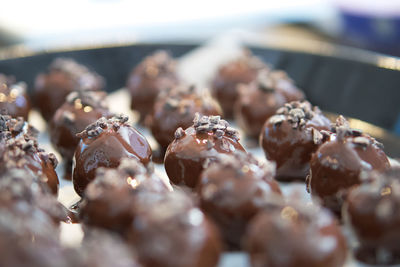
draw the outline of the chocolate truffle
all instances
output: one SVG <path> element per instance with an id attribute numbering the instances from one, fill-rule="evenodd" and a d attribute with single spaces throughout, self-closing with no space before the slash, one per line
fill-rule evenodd
<path id="1" fill-rule="evenodd" d="M 267 67 L 258 57 L 251 55 L 251 51 L 245 50 L 240 57 L 221 66 L 213 80 L 211 87 L 213 96 L 217 99 L 221 106 L 225 117 L 229 119 L 233 118 L 234 104 L 237 100 L 238 96 L 237 85 L 242 84 L 247 84 L 256 79 L 258 71 Z"/>
<path id="2" fill-rule="evenodd" d="M 193 121 L 193 125 L 185 130 L 178 128 L 175 133 L 175 140 L 169 146 L 166 153 L 164 162 L 166 171 L 169 178 L 174 184 L 187 186 L 193 188 L 197 185 L 200 175 L 203 169 L 204 162 L 215 159 L 218 154 L 230 154 L 237 150 L 246 151 L 239 142 L 239 136 L 237 131 L 231 127 L 227 121 L 220 119 L 220 116 L 201 116 L 197 112 Z"/>
<path id="3" fill-rule="evenodd" d="M 166 150 L 168 146 L 174 139 L 174 134 L 177 128 L 182 127 L 184 130 L 192 125 L 194 116 L 197 112 L 203 115 L 222 115 L 222 111 L 218 103 L 212 98 L 207 90 L 200 91 L 199 89 L 194 86 L 182 86 L 184 85 L 174 87 L 161 93 L 160 94 L 154 106 L 153 112 L 150 118 L 149 123 L 150 128 L 154 137 L 160 145 L 162 150 Z"/>
<path id="4" fill-rule="evenodd" d="M 128 234 L 129 242 L 136 248 L 139 260 L 145 267 L 201 267 L 206 266 L 210 267 L 217 266 L 221 249 L 221 243 L 217 229 L 195 205 L 188 196 L 178 190 L 164 195 L 156 205 L 146 205 L 146 209 L 142 213 L 137 215 Z"/>
<path id="5" fill-rule="evenodd" d="M 81 139 L 75 152 L 73 160 L 73 172 L 72 176 L 75 191 L 81 196 L 86 187 L 95 177 L 95 172 L 98 167 L 116 168 L 120 164 L 122 157 L 135 158 L 139 160 L 144 164 L 148 164 L 151 160 L 152 151 L 145 137 L 134 128 L 127 123 L 128 117 L 124 115 L 118 115 L 107 119 L 103 117 L 91 124 L 82 132 L 77 135 Z"/>
<path id="6" fill-rule="evenodd" d="M 359 186 L 350 191 L 343 209 L 343 217 L 345 222 L 351 229 L 358 241 L 358 247 L 356 247 L 356 256 L 359 260 L 369 264 L 380 265 L 378 266 L 400 264 L 400 180 L 400 168 L 389 170 L 383 173 L 377 172 L 367 173 L 363 172 L 360 177 L 364 182 Z"/>
<path id="7" fill-rule="evenodd" d="M 148 205 L 160 195 L 169 192 L 167 185 L 148 167 L 147 168 L 136 159 L 132 158 L 124 158 L 117 169 L 98 168 L 95 180 L 88 185 L 85 191 L 80 207 L 79 216 L 83 224 L 90 226 L 94 226 L 110 230 L 118 233 L 123 234 L 130 225 L 135 215 L 142 208 L 142 204 Z"/>
<path id="8" fill-rule="evenodd" d="M 304 202 L 302 206 L 297 203 L 284 205 L 280 207 L 271 208 L 258 214 L 251 222 L 246 233 L 245 246 L 248 253 L 249 253 L 252 266 L 257 267 L 265 266 L 276 267 L 340 267 L 344 265 L 347 253 L 346 241 L 337 222 L 333 216 L 326 210 L 316 206 L 308 206 Z"/>
<path id="9" fill-rule="evenodd" d="M 22 117 L 26 120 L 28 119 L 28 115 L 30 110 L 30 102 L 27 93 L 27 87 L 24 82 L 20 82 L 16 83 L 14 77 L 8 77 L 0 73 L 0 113 L 9 115 L 14 118 L 18 117 Z"/>
<path id="10" fill-rule="evenodd" d="M 66 96 L 74 90 L 101 90 L 104 86 L 104 79 L 96 73 L 91 71 L 86 67 L 69 58 L 56 58 L 51 64 L 47 72 L 39 74 L 36 78 L 34 88 L 34 98 L 36 107 L 37 107 L 46 121 L 50 121 L 56 111 L 65 101 Z"/>
<path id="11" fill-rule="evenodd" d="M 67 96 L 66 101 L 60 108 L 58 108 L 49 126 L 50 139 L 53 145 L 61 155 L 65 163 L 65 177 L 70 179 L 72 170 L 72 159 L 76 148 L 80 140 L 76 135 L 78 133 L 82 131 L 90 124 L 96 121 L 102 117 L 106 117 L 111 115 L 105 101 L 106 93 L 101 91 L 74 91 Z"/>
<path id="12" fill-rule="evenodd" d="M 202 210 L 217 224 L 226 244 L 226 247 L 230 249 L 240 249 L 241 245 L 241 240 L 248 223 L 257 213 L 261 211 L 272 198 L 280 198 L 281 192 L 278 183 L 274 180 L 275 168 L 275 164 L 271 162 L 267 162 L 263 164 L 259 163 L 255 158 L 244 152 L 238 151 L 230 155 L 222 154 L 216 158 L 216 160 L 210 163 L 200 176 L 200 180 L 197 186 Z"/>
<path id="13" fill-rule="evenodd" d="M 127 87 L 131 96 L 131 108 L 139 112 L 140 116 L 140 121 L 143 122 L 147 115 L 151 113 L 158 94 L 162 91 L 178 84 L 178 78 L 176 72 L 176 62 L 166 51 L 160 50 L 147 57 L 133 69 L 127 80 Z"/>
<path id="14" fill-rule="evenodd" d="M 373 138 L 359 130 L 351 129 L 344 117 L 339 116 L 332 130 L 335 134 L 331 136 L 330 140 L 321 145 L 318 149 L 312 156 L 310 163 L 310 173 L 307 183 L 307 190 L 311 193 L 312 197 L 317 197 L 321 199 L 324 206 L 330 209 L 335 213 L 340 215 L 343 202 L 347 192 L 352 187 L 361 184 L 360 175 L 360 171 L 380 170 L 384 170 L 388 168 L 390 164 L 383 150 L 383 146 Z"/>
<path id="15" fill-rule="evenodd" d="M 307 101 L 301 102 L 295 101 L 286 104 L 276 112 L 276 114 L 266 121 L 260 135 L 260 143 L 268 160 L 276 161 L 277 166 L 276 179 L 282 181 L 290 181 L 299 180 L 304 181 L 309 172 L 309 162 L 312 154 L 324 140 L 324 137 L 320 130 L 330 131 L 330 121 L 321 112 L 318 107 L 314 107 Z"/>
<path id="16" fill-rule="evenodd" d="M 235 105 L 234 114 L 235 118 L 239 125 L 246 133 L 248 137 L 254 138 L 258 138 L 265 122 L 269 117 L 273 116 L 278 109 L 288 102 L 295 101 L 299 101 L 304 99 L 304 94 L 294 85 L 293 81 L 289 78 L 285 72 L 281 71 L 272 71 L 268 69 L 264 69 L 259 71 L 256 79 L 252 82 L 248 84 L 238 84 L 238 91 L 239 95 Z"/>

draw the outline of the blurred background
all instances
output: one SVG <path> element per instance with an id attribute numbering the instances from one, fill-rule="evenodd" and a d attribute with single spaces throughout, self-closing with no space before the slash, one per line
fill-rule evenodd
<path id="1" fill-rule="evenodd" d="M 103 43 L 145 42 L 190 42 L 207 40 L 219 34 L 235 29 L 254 32 L 273 38 L 280 36 L 288 36 L 300 39 L 310 39 L 354 46 L 393 55 L 400 55 L 400 0 L 296 0 L 262 1 L 257 0 L 237 1 L 218 0 L 186 1 L 179 0 L 159 1 L 152 0 L 142 1 L 120 0 L 70 0 L 66 1 L 40 0 L 33 1 L 25 0 L 2 1 L 2 7 L 0 11 L 0 46 L 23 44 L 34 49 L 42 49 Z"/>

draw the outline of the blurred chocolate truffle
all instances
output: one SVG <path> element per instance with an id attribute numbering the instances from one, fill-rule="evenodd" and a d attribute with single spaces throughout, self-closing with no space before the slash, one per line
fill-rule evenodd
<path id="1" fill-rule="evenodd" d="M 276 114 L 268 119 L 264 125 L 260 137 L 260 143 L 268 160 L 276 161 L 277 166 L 276 179 L 282 181 L 290 181 L 299 180 L 304 181 L 309 172 L 309 162 L 313 153 L 325 139 L 324 135 L 319 130 L 330 131 L 330 121 L 321 112 L 318 107 L 314 107 L 307 101 L 300 102 L 295 101 L 286 104 L 276 112 Z"/>
<path id="2" fill-rule="evenodd" d="M 296 204 L 282 204 L 259 213 L 251 222 L 246 233 L 245 244 L 246 249 L 249 254 L 252 266 L 257 267 L 265 266 L 278 267 L 300 267 L 304 266 L 311 267 L 342 267 L 345 263 L 347 252 L 346 240 L 342 233 L 339 225 L 332 214 L 326 210 L 317 206 L 309 206 L 304 203 L 297 202 Z"/>
<path id="3" fill-rule="evenodd" d="M 241 248 L 241 240 L 249 221 L 259 212 L 263 209 L 272 198 L 277 198 L 281 197 L 281 192 L 278 183 L 274 180 L 275 166 L 272 162 L 260 163 L 248 153 L 238 151 L 232 154 L 222 154 L 212 161 L 202 173 L 197 187 L 202 210 L 216 223 L 225 241 L 227 248 L 235 250 Z"/>
<path id="4" fill-rule="evenodd" d="M 175 140 L 169 146 L 166 153 L 164 163 L 167 174 L 172 183 L 179 185 L 184 185 L 193 188 L 197 185 L 201 173 L 204 168 L 203 165 L 205 161 L 213 160 L 220 154 L 230 154 L 237 150 L 246 151 L 239 142 L 239 136 L 237 131 L 231 127 L 227 121 L 220 119 L 220 116 L 200 116 L 200 114 L 196 113 L 192 126 L 185 130 L 178 128 L 175 133 Z"/>
<path id="5" fill-rule="evenodd" d="M 34 88 L 34 95 L 35 105 L 39 110 L 46 121 L 50 121 L 56 111 L 65 101 L 66 96 L 73 91 L 78 90 L 101 90 L 104 86 L 104 79 L 96 73 L 91 71 L 86 67 L 76 62 L 75 60 L 67 58 L 56 58 L 49 67 L 47 72 L 39 74 L 36 78 Z"/>
<path id="6" fill-rule="evenodd" d="M 75 190 L 81 197 L 86 187 L 95 177 L 95 172 L 98 167 L 116 168 L 120 163 L 122 158 L 135 158 L 139 160 L 144 164 L 148 164 L 151 160 L 152 152 L 149 144 L 144 136 L 134 128 L 127 123 L 128 117 L 124 115 L 118 115 L 107 119 L 103 117 L 91 124 L 83 131 L 77 135 L 81 139 L 74 155 L 73 162 L 73 172 L 72 177 Z"/>
<path id="7" fill-rule="evenodd" d="M 1 116 L 0 121 L 0 173 L 4 172 L 12 168 L 18 168 L 30 171 L 34 174 L 44 176 L 44 182 L 47 184 L 54 194 L 58 194 L 58 189 L 59 183 L 57 174 L 55 170 L 58 162 L 54 154 L 50 153 L 46 153 L 43 149 L 39 148 L 37 141 L 37 130 L 27 124 L 21 119 L 17 120 L 13 119 L 8 116 Z"/>
<path id="8" fill-rule="evenodd" d="M 278 109 L 288 102 L 295 101 L 299 101 L 304 99 L 304 94 L 295 86 L 293 81 L 289 78 L 285 72 L 281 71 L 272 71 L 268 69 L 264 69 L 259 71 L 256 79 L 248 84 L 238 84 L 238 98 L 235 104 L 234 112 L 235 118 L 239 125 L 246 133 L 250 138 L 258 138 L 265 122 L 269 117 L 273 116 Z"/>
<path id="9" fill-rule="evenodd" d="M 14 118 L 18 117 L 22 117 L 26 120 L 28 119 L 28 115 L 30 110 L 30 101 L 27 94 L 27 87 L 24 82 L 20 82 L 16 83 L 14 78 L 0 74 L 0 110 L 1 114 L 5 114 L 9 115 Z"/>
<path id="10" fill-rule="evenodd" d="M 140 115 L 140 121 L 143 122 L 147 115 L 152 112 L 153 106 L 159 93 L 178 84 L 178 78 L 176 72 L 176 61 L 165 51 L 159 50 L 148 56 L 133 69 L 128 78 L 127 83 L 127 87 L 131 96 L 131 109 L 138 111 Z"/>
<path id="11" fill-rule="evenodd" d="M 66 101 L 60 108 L 58 108 L 49 126 L 50 139 L 52 144 L 62 156 L 65 163 L 65 177 L 70 179 L 72 170 L 72 160 L 75 150 L 78 145 L 80 139 L 75 135 L 82 131 L 90 124 L 96 121 L 102 117 L 107 117 L 111 115 L 105 100 L 106 93 L 101 91 L 74 91 L 67 96 Z"/>
<path id="12" fill-rule="evenodd" d="M 246 50 L 240 56 L 240 57 L 225 64 L 220 67 L 213 80 L 211 86 L 213 95 L 221 105 L 224 115 L 228 119 L 233 118 L 234 104 L 237 100 L 238 96 L 237 85 L 242 84 L 246 84 L 256 79 L 258 71 L 267 67 L 258 57 L 252 55 L 250 51 Z"/>
<path id="13" fill-rule="evenodd" d="M 363 172 L 360 177 L 364 182 L 359 186 L 350 191 L 343 209 L 343 216 L 346 223 L 351 229 L 358 241 L 358 246 L 356 249 L 356 256 L 359 260 L 369 264 L 378 265 L 389 265 L 400 264 L 400 180 L 400 168 L 387 170 L 383 173 L 375 171 L 371 173 Z"/>
<path id="14" fill-rule="evenodd" d="M 181 127 L 185 129 L 189 127 L 193 124 L 193 118 L 197 112 L 203 115 L 222 115 L 222 111 L 218 103 L 210 96 L 209 92 L 205 89 L 201 91 L 194 86 L 190 86 L 180 85 L 161 92 L 154 106 L 153 112 L 149 120 L 149 125 L 154 137 L 160 145 L 161 149 L 165 151 L 170 143 L 174 140 L 174 134 L 177 128 Z"/>
<path id="15" fill-rule="evenodd" d="M 129 241 L 136 249 L 139 260 L 145 267 L 201 267 L 205 266 L 212 267 L 217 266 L 221 250 L 221 243 L 218 231 L 215 226 L 194 204 L 189 197 L 180 191 L 175 191 L 164 195 L 156 205 L 146 205 L 146 209 L 134 219 L 128 237 Z"/>
<path id="16" fill-rule="evenodd" d="M 110 230 L 123 235 L 126 230 L 130 226 L 135 215 L 143 208 L 142 205 L 149 205 L 152 201 L 158 199 L 163 194 L 169 192 L 168 186 L 151 170 L 151 167 L 146 167 L 135 158 L 124 158 L 117 169 L 98 168 L 95 180 L 88 185 L 85 191 L 80 207 L 79 216 L 82 223 L 89 226 L 93 226 Z"/>
<path id="17" fill-rule="evenodd" d="M 321 199 L 324 206 L 330 209 L 335 213 L 340 215 L 343 201 L 348 191 L 351 187 L 361 184 L 360 175 L 360 171 L 385 170 L 390 166 L 388 159 L 383 150 L 383 146 L 373 138 L 355 129 L 351 129 L 345 117 L 339 116 L 332 130 L 335 134 L 331 136 L 330 140 L 321 145 L 318 149 L 312 156 L 310 163 L 310 172 L 307 183 L 307 190 L 311 193 L 312 197 L 316 197 Z"/>

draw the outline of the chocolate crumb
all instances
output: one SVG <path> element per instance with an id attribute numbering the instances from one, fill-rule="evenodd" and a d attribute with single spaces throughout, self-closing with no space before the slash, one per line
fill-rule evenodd
<path id="1" fill-rule="evenodd" d="M 231 127 L 230 127 L 228 122 L 220 118 L 220 116 L 202 116 L 201 117 L 199 113 L 196 113 L 193 121 L 194 123 L 194 127 L 197 133 L 213 132 L 217 136 L 215 137 L 220 138 L 224 135 L 226 135 L 235 139 L 237 140 L 241 139 L 239 137 L 238 131 Z"/>
<path id="2" fill-rule="evenodd" d="M 359 136 L 354 138 L 353 139 L 353 143 L 357 145 L 365 148 L 366 147 L 371 144 L 371 139 L 370 141 L 367 137 Z"/>
<path id="3" fill-rule="evenodd" d="M 275 115 L 271 117 L 270 116 L 269 122 L 274 125 L 277 126 L 275 125 L 280 125 L 284 120 L 285 122 L 286 117 L 283 115 Z"/>
<path id="4" fill-rule="evenodd" d="M 186 134 L 182 127 L 179 127 L 175 132 L 174 137 L 175 135 L 175 139 L 179 139 L 185 136 Z"/>
<path id="5" fill-rule="evenodd" d="M 85 130 L 75 135 L 79 138 L 84 138 L 88 137 L 90 138 L 94 138 L 100 135 L 104 130 L 105 129 L 109 128 L 109 129 L 113 128 L 116 132 L 120 127 L 120 126 L 126 123 L 129 119 L 129 117 L 125 115 L 121 114 L 117 115 L 115 115 L 112 117 L 108 119 L 104 117 L 103 117 L 99 119 L 95 122 L 87 126 Z"/>
<path id="6" fill-rule="evenodd" d="M 324 135 L 320 133 L 317 129 L 313 128 L 311 129 L 312 135 L 312 136 L 314 144 L 318 145 L 322 144 Z"/>

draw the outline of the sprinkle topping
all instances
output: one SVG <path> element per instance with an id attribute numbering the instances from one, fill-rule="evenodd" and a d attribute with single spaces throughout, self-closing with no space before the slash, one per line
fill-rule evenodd
<path id="1" fill-rule="evenodd" d="M 193 121 L 195 130 L 196 130 L 196 133 L 200 133 L 213 132 L 216 136 L 218 138 L 222 138 L 223 135 L 226 135 L 235 139 L 235 140 L 239 140 L 240 138 L 237 130 L 236 130 L 228 125 L 230 124 L 225 120 L 221 119 L 220 116 L 202 116 L 198 113 L 196 113 Z"/>
<path id="2" fill-rule="evenodd" d="M 106 129 L 112 129 L 116 131 L 123 125 L 128 121 L 129 117 L 125 115 L 121 114 L 117 115 L 115 115 L 112 117 L 108 119 L 104 117 L 103 117 L 99 119 L 95 122 L 86 127 L 86 129 L 80 133 L 79 133 L 75 135 L 79 138 L 94 138 L 98 136 Z"/>

